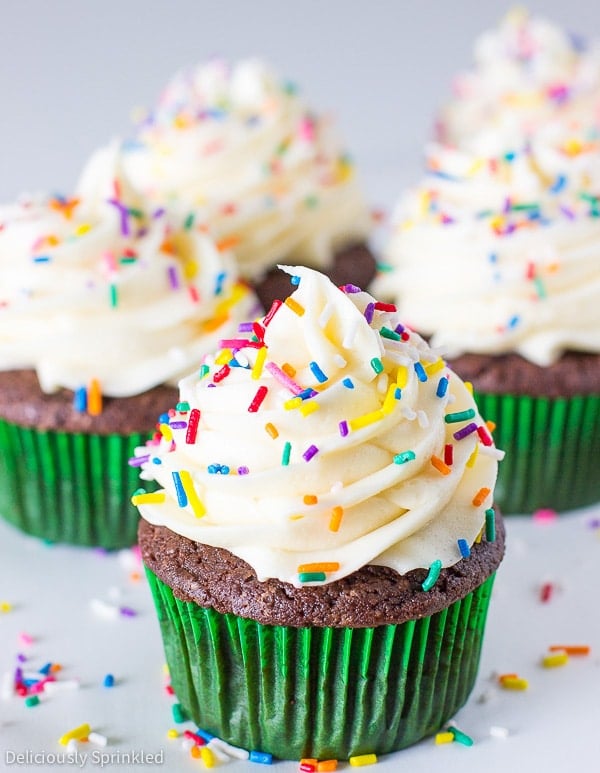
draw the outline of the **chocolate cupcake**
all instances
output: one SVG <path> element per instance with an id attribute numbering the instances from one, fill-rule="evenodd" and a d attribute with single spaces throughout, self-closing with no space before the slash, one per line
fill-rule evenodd
<path id="1" fill-rule="evenodd" d="M 203 729 L 233 744 L 287 758 L 339 758 L 398 750 L 438 730 L 466 700 L 476 677 L 492 583 L 504 549 L 503 522 L 492 506 L 499 453 L 468 389 L 418 335 L 403 328 L 394 309 L 349 284 L 338 290 L 322 273 L 299 267 L 287 270 L 296 290 L 284 303 L 278 302 L 240 338 L 221 341 L 221 349 L 193 375 L 181 381 L 178 406 L 169 412 L 171 429 L 160 442 L 138 449 L 143 479 L 157 481 L 159 489 L 132 497 L 142 513 L 138 538 L 157 610 L 173 688 L 186 713 Z"/>
<path id="2" fill-rule="evenodd" d="M 496 441 L 506 452 L 506 462 L 501 466 L 495 497 L 504 514 L 532 512 L 541 507 L 564 511 L 594 503 L 600 499 L 600 477 L 595 460 L 600 449 L 600 274 L 598 270 L 600 229 L 600 146 L 595 128 L 559 122 L 547 126 L 519 147 L 493 157 L 478 156 L 440 145 L 430 148 L 427 177 L 398 204 L 393 232 L 386 249 L 387 270 L 381 272 L 374 286 L 386 297 L 394 299 L 408 323 L 429 338 L 431 345 L 442 353 L 461 377 L 472 381 L 481 411 L 497 424 Z"/>
<path id="3" fill-rule="evenodd" d="M 169 406 L 175 398 L 177 378 L 188 374 L 198 359 L 224 335 L 236 333 L 238 319 L 246 317 L 256 302 L 246 286 L 237 281 L 232 257 L 221 253 L 207 237 L 194 231 L 186 221 L 162 208 L 145 209 L 138 199 L 122 191 L 122 181 L 117 183 L 111 198 L 103 202 L 49 196 L 24 200 L 0 211 L 0 269 L 2 276 L 0 295 L 0 513 L 8 521 L 28 533 L 46 540 L 109 548 L 127 547 L 135 542 L 138 516 L 128 499 L 137 474 L 126 465 L 135 448 L 147 439 L 156 419 L 157 406 Z"/>
<path id="4" fill-rule="evenodd" d="M 298 263 L 326 271 L 337 283 L 354 282 L 365 286 L 375 275 L 375 261 L 366 244 L 372 229 L 371 218 L 352 163 L 337 137 L 330 117 L 310 110 L 293 83 L 281 79 L 262 61 L 251 59 L 231 64 L 216 58 L 204 64 L 176 74 L 165 87 L 156 106 L 141 118 L 133 138 L 96 151 L 82 176 L 79 189 L 87 194 L 97 192 L 99 179 L 111 180 L 115 163 L 122 166 L 135 189 L 150 201 L 181 206 L 186 212 L 193 208 L 197 225 L 209 227 L 217 241 L 233 246 L 241 276 L 253 284 L 265 309 L 290 286 L 278 281 L 277 262 Z"/>

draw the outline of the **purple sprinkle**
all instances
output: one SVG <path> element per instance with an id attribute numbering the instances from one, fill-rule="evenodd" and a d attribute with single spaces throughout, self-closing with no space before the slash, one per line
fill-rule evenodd
<path id="1" fill-rule="evenodd" d="M 405 327 L 401 324 L 399 323 L 395 328 L 394 330 L 396 333 L 401 334 L 405 331 Z"/>
<path id="2" fill-rule="evenodd" d="M 364 316 L 369 325 L 370 324 L 372 323 L 375 308 L 375 304 L 371 301 L 366 307 L 364 312 Z"/>
<path id="3" fill-rule="evenodd" d="M 319 449 L 314 445 L 310 445 L 302 455 L 305 461 L 307 462 L 309 461 L 318 453 Z"/>
<path id="4" fill-rule="evenodd" d="M 170 428 L 173 429 L 184 429 L 188 426 L 186 421 L 174 421 L 169 424 Z"/>
<path id="5" fill-rule="evenodd" d="M 242 333 L 247 332 L 253 332 L 253 323 L 251 322 L 241 322 L 238 326 L 238 332 Z"/>
<path id="6" fill-rule="evenodd" d="M 160 217 L 165 214 L 166 209 L 161 207 L 161 208 L 156 209 L 152 214 L 152 218 L 154 219 L 158 219 Z"/>
<path id="7" fill-rule="evenodd" d="M 348 426 L 347 421 L 343 420 L 339 422 L 339 427 L 340 435 L 345 438 L 348 434 Z"/>
<path id="8" fill-rule="evenodd" d="M 246 466 L 241 466 L 237 468 L 238 475 L 245 475 L 249 474 L 249 468 Z"/>
<path id="9" fill-rule="evenodd" d="M 26 662 L 27 659 L 25 655 L 21 653 L 20 652 L 17 656 L 17 660 L 21 663 Z"/>
<path id="10" fill-rule="evenodd" d="M 149 460 L 150 454 L 142 456 L 129 458 L 128 461 L 128 465 L 132 467 L 140 467 Z"/>
<path id="11" fill-rule="evenodd" d="M 461 440 L 477 430 L 477 423 L 471 422 L 459 430 L 453 433 L 453 437 L 457 440 Z"/>
<path id="12" fill-rule="evenodd" d="M 564 205 L 560 205 L 560 210 L 568 219 L 573 220 L 575 219 L 575 213 L 571 209 Z"/>
<path id="13" fill-rule="evenodd" d="M 128 223 L 129 214 L 128 209 L 124 206 L 116 199 L 108 199 L 108 203 L 116 207 L 119 211 L 120 216 L 121 234 L 124 236 L 128 236 L 130 232 L 129 229 L 129 221 Z"/>
<path id="14" fill-rule="evenodd" d="M 347 284 L 342 287 L 344 292 L 348 294 L 352 294 L 361 292 L 361 288 L 353 284 Z"/>
<path id="15" fill-rule="evenodd" d="M 168 267 L 168 272 L 169 282 L 171 289 L 175 290 L 179 288 L 179 281 L 177 273 L 177 270 L 175 266 L 172 265 Z"/>
<path id="16" fill-rule="evenodd" d="M 121 615 L 128 617 L 133 617 L 137 615 L 137 613 L 134 609 L 127 607 L 120 607 L 119 611 Z"/>

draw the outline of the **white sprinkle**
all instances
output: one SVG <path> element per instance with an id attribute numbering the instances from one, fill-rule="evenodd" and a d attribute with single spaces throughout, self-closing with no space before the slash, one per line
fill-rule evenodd
<path id="1" fill-rule="evenodd" d="M 245 368 L 249 367 L 250 363 L 248 356 L 244 353 L 240 351 L 235 353 L 235 359 L 241 367 Z"/>
<path id="2" fill-rule="evenodd" d="M 378 377 L 376 386 L 377 390 L 380 394 L 385 394 L 388 388 L 389 378 L 388 374 L 384 373 L 380 373 Z"/>
<path id="3" fill-rule="evenodd" d="M 330 492 L 333 494 L 336 494 L 340 492 L 343 488 L 343 482 L 341 481 L 335 481 L 330 488 Z"/>
<path id="4" fill-rule="evenodd" d="M 108 619 L 115 619 L 119 617 L 119 607 L 108 603 L 98 599 L 92 599 L 90 603 L 93 612 L 99 616 Z"/>
<path id="5" fill-rule="evenodd" d="M 230 759 L 229 755 L 226 753 L 227 751 L 219 742 L 220 739 L 214 738 L 207 743 L 207 747 L 210 748 L 218 762 L 225 763 L 229 761 Z"/>
<path id="6" fill-rule="evenodd" d="M 344 368 L 347 364 L 347 360 L 340 354 L 339 353 L 335 353 L 332 358 L 335 365 L 340 368 Z"/>
<path id="7" fill-rule="evenodd" d="M 321 328 L 325 327 L 331 316 L 334 310 L 334 305 L 331 303 L 327 303 L 320 315 L 318 319 L 318 323 Z"/>
<path id="8" fill-rule="evenodd" d="M 79 689 L 80 685 L 78 680 L 72 680 L 50 681 L 44 683 L 44 693 L 50 695 L 62 692 Z"/>
<path id="9" fill-rule="evenodd" d="M 71 738 L 66 745 L 66 752 L 69 756 L 73 756 L 77 754 L 78 750 L 78 746 L 76 738 Z"/>
<path id="10" fill-rule="evenodd" d="M 217 738 L 212 738 L 208 745 L 214 748 L 219 748 L 230 756 L 242 760 L 249 760 L 249 753 L 247 750 L 233 746 L 221 739 Z"/>
<path id="11" fill-rule="evenodd" d="M 139 568 L 140 562 L 138 555 L 135 551 L 128 549 L 119 550 L 118 557 L 119 564 L 122 568 L 129 571 L 136 570 Z M 142 453 L 143 456 L 148 453 L 148 447 L 143 447 L 139 449 Z M 137 454 L 138 449 L 136 449 Z"/>
<path id="12" fill-rule="evenodd" d="M 491 726 L 489 731 L 490 735 L 495 738 L 504 739 L 508 738 L 509 734 L 509 729 L 501 726 Z"/>
<path id="13" fill-rule="evenodd" d="M 88 741 L 98 746 L 102 747 L 106 747 L 107 743 L 107 737 L 95 732 L 91 732 L 88 736 Z"/>
<path id="14" fill-rule="evenodd" d="M 499 461 L 503 459 L 505 455 L 505 452 L 493 446 L 484 446 L 483 444 L 479 444 L 479 453 L 485 455 L 489 456 Z"/>
<path id="15" fill-rule="evenodd" d="M 195 742 L 193 738 L 184 737 L 181 742 L 181 747 L 185 752 L 189 751 L 194 745 L 195 747 Z"/>
<path id="16" fill-rule="evenodd" d="M 418 423 L 421 428 L 427 428 L 429 425 L 429 420 L 427 415 L 424 410 L 421 409 L 417 411 L 417 419 Z"/>
<path id="17" fill-rule="evenodd" d="M 354 321 L 351 325 L 342 343 L 343 348 L 348 349 L 352 349 L 356 335 L 358 328 L 358 322 Z"/>
<path id="18" fill-rule="evenodd" d="M 0 697 L 4 700 L 8 700 L 14 696 L 14 673 L 8 671 L 3 674 L 2 681 L 0 687 Z"/>
<path id="19" fill-rule="evenodd" d="M 401 411 L 403 417 L 410 421 L 414 420 L 417 416 L 417 413 L 412 409 L 408 406 L 402 406 Z"/>

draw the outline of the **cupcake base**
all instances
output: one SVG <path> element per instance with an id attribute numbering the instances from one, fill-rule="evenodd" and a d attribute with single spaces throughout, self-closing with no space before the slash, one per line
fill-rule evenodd
<path id="1" fill-rule="evenodd" d="M 158 616 L 173 687 L 186 713 L 199 727 L 239 747 L 268 752 L 284 760 L 308 757 L 342 759 L 371 752 L 384 753 L 399 750 L 437 731 L 465 703 L 476 677 L 494 574 L 463 598 L 431 616 L 398 624 L 359 628 L 269 626 L 231 614 L 223 614 L 177 598 L 171 588 L 146 569 Z"/>

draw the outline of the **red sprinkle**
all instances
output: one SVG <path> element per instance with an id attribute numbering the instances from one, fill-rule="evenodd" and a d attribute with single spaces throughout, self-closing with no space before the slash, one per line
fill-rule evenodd
<path id="1" fill-rule="evenodd" d="M 248 412 L 257 412 L 260 406 L 265 398 L 268 391 L 268 387 L 263 385 L 259 387 L 248 408 Z"/>
<path id="2" fill-rule="evenodd" d="M 389 312 L 395 312 L 398 310 L 394 304 L 381 302 L 375 302 L 374 307 L 377 310 Z"/>
<path id="3" fill-rule="evenodd" d="M 548 602 L 553 594 L 554 586 L 550 583 L 544 583 L 541 587 L 540 594 L 540 598 L 542 602 Z"/>
<path id="4" fill-rule="evenodd" d="M 185 440 L 186 444 L 192 444 L 195 442 L 200 419 L 201 417 L 201 413 L 199 409 L 195 408 L 191 410 L 189 417 Z"/>
<path id="5" fill-rule="evenodd" d="M 444 462 L 447 466 L 451 466 L 453 463 L 453 444 L 446 444 L 444 448 Z"/>
<path id="6" fill-rule="evenodd" d="M 213 380 L 216 384 L 221 381 L 229 375 L 230 371 L 230 367 L 228 364 L 224 364 L 213 376 Z"/>
<path id="7" fill-rule="evenodd" d="M 273 318 L 275 314 L 282 305 L 283 302 L 281 300 L 275 299 L 272 304 L 270 309 L 266 315 L 263 319 L 263 325 L 265 328 L 269 325 Z"/>
<path id="8" fill-rule="evenodd" d="M 489 446 L 493 445 L 493 441 L 491 437 L 486 428 L 482 425 L 477 428 L 477 432 L 481 442 L 485 446 Z"/>

